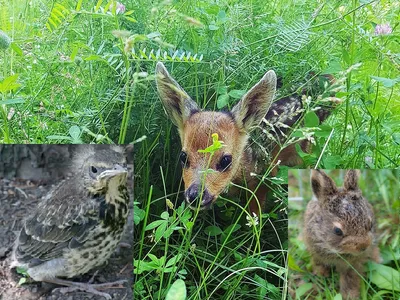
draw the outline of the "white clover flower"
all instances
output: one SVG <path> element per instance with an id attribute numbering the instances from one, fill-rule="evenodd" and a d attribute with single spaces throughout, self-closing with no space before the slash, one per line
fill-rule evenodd
<path id="1" fill-rule="evenodd" d="M 255 226 L 257 226 L 259 224 L 258 217 L 253 211 L 253 217 L 252 217 L 248 215 L 246 216 L 246 220 L 249 222 L 245 224 L 250 227 Z"/>

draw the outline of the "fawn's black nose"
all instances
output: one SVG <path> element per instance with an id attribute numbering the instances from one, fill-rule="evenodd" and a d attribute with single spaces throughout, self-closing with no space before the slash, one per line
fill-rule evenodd
<path id="1" fill-rule="evenodd" d="M 185 194 L 187 202 L 191 204 L 197 199 L 199 192 L 199 186 L 197 184 L 193 184 L 186 190 Z"/>
<path id="2" fill-rule="evenodd" d="M 200 185 L 196 183 L 193 183 L 185 192 L 185 198 L 192 208 L 195 208 L 199 206 L 198 200 L 199 201 L 201 201 L 200 205 L 200 209 L 208 206 L 212 203 L 214 197 L 209 193 L 207 189 L 204 189 L 202 192 Z"/>

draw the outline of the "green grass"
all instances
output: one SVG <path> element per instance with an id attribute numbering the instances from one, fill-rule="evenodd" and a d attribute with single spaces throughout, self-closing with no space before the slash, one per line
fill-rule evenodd
<path id="1" fill-rule="evenodd" d="M 283 299 L 286 293 L 287 278 L 285 253 L 287 246 L 286 192 L 279 179 L 265 180 L 272 187 L 268 210 L 258 226 L 247 227 L 245 200 L 222 198 L 214 210 L 196 213 L 180 207 L 182 184 L 179 162 L 180 142 L 176 129 L 165 116 L 154 86 L 154 70 L 156 61 L 162 61 L 188 93 L 204 108 L 232 107 L 240 95 L 258 81 L 267 70 L 274 69 L 284 82 L 279 95 L 286 95 L 306 84 L 311 73 L 334 74 L 341 88 L 335 95 L 343 100 L 323 126 L 306 120 L 307 128 L 297 131 L 298 138 L 312 132 L 316 144 L 311 154 L 302 154 L 306 165 L 330 168 L 394 168 L 400 165 L 400 121 L 398 33 L 400 9 L 395 1 L 268 1 L 126 1 L 126 14 L 117 14 L 108 1 L 44 1 L 0 0 L 0 27 L 13 41 L 7 49 L 0 49 L 0 143 L 135 143 L 135 255 L 138 262 L 150 264 L 150 268 L 135 276 L 135 295 L 140 299 L 162 299 L 176 279 L 183 278 L 190 299 Z M 394 32 L 388 35 L 374 35 L 375 25 L 389 23 Z M 144 230 L 156 221 L 161 221 L 156 228 Z M 167 198 L 173 203 L 173 209 L 167 207 Z M 286 177 L 283 169 L 278 178 Z"/>
<path id="2" fill-rule="evenodd" d="M 383 263 L 378 264 L 370 262 L 366 267 L 367 272 L 362 281 L 361 294 L 361 299 L 398 299 L 400 295 L 399 283 L 400 277 L 400 266 L 399 262 L 400 256 L 399 248 L 400 240 L 400 229 L 399 225 L 400 207 L 398 186 L 400 182 L 400 172 L 396 170 L 362 170 L 359 184 L 364 196 L 373 206 L 377 223 L 377 237 Z M 339 278 L 337 273 L 333 272 L 330 278 L 325 278 L 313 275 L 310 256 L 305 247 L 302 236 L 303 220 L 303 214 L 308 201 L 313 197 L 310 182 L 310 170 L 289 170 L 289 254 L 291 262 L 289 264 L 289 279 L 290 299 L 342 299 L 339 293 Z M 327 173 L 336 182 L 337 186 L 342 186 L 345 172 L 344 170 L 334 170 Z"/>

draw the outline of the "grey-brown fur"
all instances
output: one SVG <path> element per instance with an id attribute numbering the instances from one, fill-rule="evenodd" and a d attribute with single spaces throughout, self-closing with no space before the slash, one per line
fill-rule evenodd
<path id="1" fill-rule="evenodd" d="M 21 231 L 16 241 L 12 257 L 13 261 L 11 267 L 23 267 L 33 280 L 73 286 L 71 282 L 59 279 L 61 277 L 71 278 L 89 271 L 105 263 L 114 251 L 121 238 L 123 229 L 127 220 L 129 199 L 126 183 L 127 172 L 126 167 L 126 160 L 121 147 L 109 147 L 100 151 L 98 147 L 82 146 L 80 153 L 76 153 L 71 165 L 73 176 L 57 185 L 25 220 Z M 108 294 L 97 292 L 87 284 L 88 291 L 98 294 L 110 299 Z"/>
<path id="2" fill-rule="evenodd" d="M 309 201 L 304 217 L 304 235 L 306 246 L 312 257 L 314 272 L 326 276 L 330 275 L 330 267 L 335 267 L 340 275 L 340 290 L 344 299 L 359 299 L 360 279 L 360 273 L 362 277 L 364 264 L 370 259 L 379 260 L 379 250 L 376 245 L 375 236 L 374 214 L 371 206 L 363 196 L 358 184 L 360 170 L 350 170 L 346 172 L 343 188 L 338 188 L 333 180 L 324 172 L 320 170 L 312 170 L 311 177 L 311 184 L 313 192 L 317 199 Z M 342 234 L 335 233 L 336 228 L 340 229 Z"/>

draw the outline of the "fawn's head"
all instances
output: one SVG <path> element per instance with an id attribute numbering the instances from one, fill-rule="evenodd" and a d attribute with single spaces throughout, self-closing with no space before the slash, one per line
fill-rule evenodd
<path id="1" fill-rule="evenodd" d="M 260 123 L 265 116 L 272 102 L 276 88 L 276 76 L 273 70 L 266 73 L 259 82 L 247 92 L 231 111 L 224 112 L 208 111 L 202 111 L 190 97 L 170 75 L 161 62 L 156 65 L 157 89 L 167 114 L 178 128 L 182 146 L 180 158 L 183 169 L 183 178 L 185 186 L 185 198 L 192 208 L 208 208 L 227 187 L 232 180 L 241 175 L 240 171 L 246 168 L 242 161 L 250 129 Z M 211 153 L 198 152 L 213 144 L 212 134 L 217 133 L 220 140 L 224 146 Z"/>

